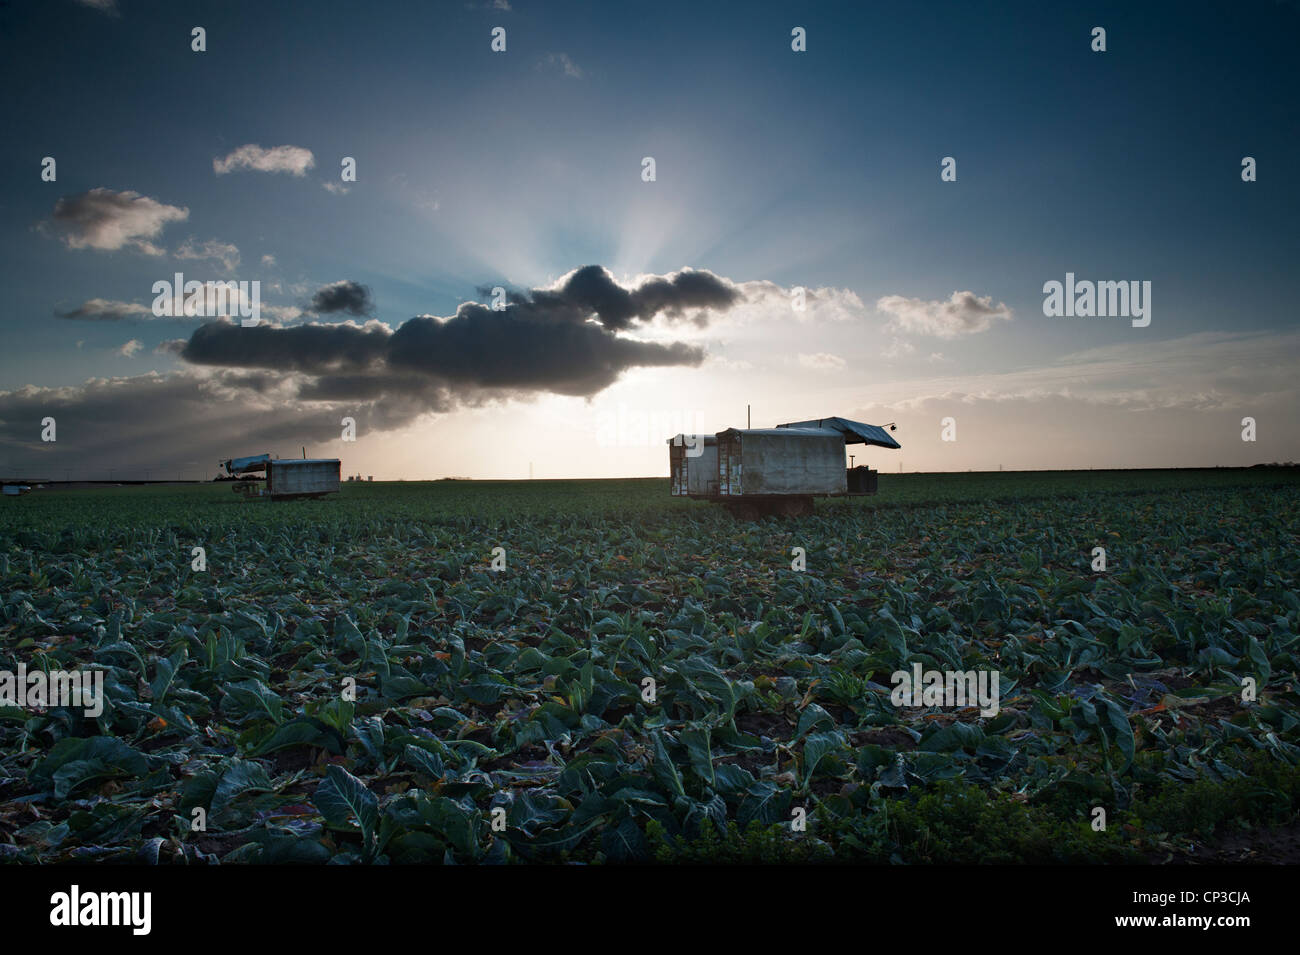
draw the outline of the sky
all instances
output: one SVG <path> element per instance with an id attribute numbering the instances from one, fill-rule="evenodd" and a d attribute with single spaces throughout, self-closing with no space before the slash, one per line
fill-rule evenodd
<path id="1" fill-rule="evenodd" d="M 615 4 L 547 2 L 0 0 L 0 285 L 6 296 L 0 357 L 0 475 L 68 479 L 212 477 L 220 459 L 249 454 L 342 458 L 342 472 L 386 479 L 667 476 L 669 436 L 744 427 L 835 415 L 894 427 L 902 450 L 852 448 L 857 463 L 891 471 L 1251 465 L 1300 458 L 1296 288 L 1300 87 L 1293 47 L 1300 5 L 1276 0 L 1179 4 L 904 3 Z M 1048 314 L 1049 283 L 1122 283 L 1133 295 L 1123 314 Z M 199 314 L 164 314 L 154 285 L 181 273 Z M 212 282 L 238 282 L 257 325 L 216 301 Z"/>

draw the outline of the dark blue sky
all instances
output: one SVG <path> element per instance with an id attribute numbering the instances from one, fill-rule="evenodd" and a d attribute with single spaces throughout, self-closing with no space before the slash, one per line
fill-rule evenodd
<path id="1" fill-rule="evenodd" d="M 691 342 L 710 356 L 702 366 L 629 371 L 619 402 L 653 404 L 669 383 L 678 406 L 724 428 L 746 389 L 762 389 L 776 419 L 859 410 L 883 420 L 920 412 L 912 447 L 928 447 L 943 400 L 963 402 L 987 428 L 1025 403 L 1075 401 L 1130 417 L 1094 421 L 1081 444 L 1148 411 L 1134 441 L 1152 446 L 1146 428 L 1182 435 L 1149 462 L 1123 457 L 1110 463 L 1237 463 L 1233 455 L 1294 457 L 1294 427 L 1280 445 L 1206 453 L 1193 423 L 1216 411 L 1227 426 L 1255 405 L 1282 420 L 1295 403 L 1281 367 L 1253 368 L 1252 361 L 1295 359 L 1297 174 L 1296 4 L 1257 0 L 1228 4 L 751 4 L 445 3 L 142 2 L 119 0 L 107 10 L 69 0 L 3 6 L 0 275 L 8 292 L 0 390 L 81 386 L 86 379 L 196 374 L 194 364 L 156 346 L 194 333 L 195 322 L 55 318 L 94 300 L 148 306 L 152 283 L 183 270 L 188 278 L 261 280 L 263 304 L 304 310 L 316 288 L 346 279 L 370 288 L 373 318 L 394 329 L 415 315 L 449 316 L 481 286 L 546 287 L 581 265 L 603 264 L 617 280 L 703 268 L 751 292 L 701 337 L 646 327 L 651 340 Z M 188 212 L 139 242 L 82 247 L 51 219 L 57 201 L 98 190 L 133 193 Z M 1042 285 L 1071 271 L 1082 278 L 1152 282 L 1152 325 L 1045 318 Z M 495 401 L 541 407 L 555 390 L 531 382 L 503 391 L 454 385 L 427 408 L 445 422 L 469 411 L 513 442 L 509 416 L 483 418 Z M 314 164 L 304 172 L 214 172 L 214 161 L 247 144 L 310 149 Z M 760 284 L 825 290 L 841 314 L 793 322 L 758 305 Z M 379 432 L 417 423 L 411 395 L 358 396 Z M 944 332 L 944 304 L 962 290 L 1006 313 Z M 595 473 L 645 473 L 658 449 L 593 464 Z M 209 243 L 238 249 L 238 264 L 176 256 Z M 45 448 L 27 447 L 0 404 L 14 460 L 38 460 Z M 356 157 L 359 181 L 334 192 L 341 157 Z M 1040 441 L 1027 444 L 1024 466 L 1057 466 Z M 419 467 L 418 460 L 367 447 L 394 471 Z M 1072 388 L 1052 387 L 1053 371 L 1084 365 Z M 335 323 L 355 317 L 308 312 L 285 321 Z M 190 51 L 190 27 L 207 28 L 207 52 Z M 939 161 L 956 157 L 958 181 L 939 182 Z M 790 51 L 791 27 L 807 28 L 807 53 Z M 1258 159 L 1258 182 L 1241 182 L 1242 156 Z M 961 462 L 935 444 L 957 466 L 990 464 L 968 445 Z M 57 158 L 58 182 L 40 181 L 43 156 Z M 489 50 L 492 27 L 507 28 L 507 52 Z M 641 182 L 641 157 L 656 157 L 657 181 Z M 1093 26 L 1107 29 L 1107 52 L 1089 49 Z M 1025 407 L 1017 428 L 1039 427 L 1036 409 Z M 476 471 L 438 460 L 428 474 Z"/>

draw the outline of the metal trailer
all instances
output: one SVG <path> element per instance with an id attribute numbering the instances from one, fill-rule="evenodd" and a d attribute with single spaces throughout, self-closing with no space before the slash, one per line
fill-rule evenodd
<path id="1" fill-rule="evenodd" d="M 339 492 L 340 486 L 341 463 L 339 459 L 271 459 L 270 453 L 227 460 L 219 463 L 231 476 L 237 478 L 232 487 L 233 491 L 242 495 L 247 500 L 266 498 L 273 500 L 320 497 L 326 494 Z"/>
<path id="2" fill-rule="evenodd" d="M 713 435 L 691 435 L 679 434 L 668 440 L 670 455 L 671 495 L 676 496 L 699 497 L 716 496 L 717 478 L 717 437 Z"/>
<path id="3" fill-rule="evenodd" d="M 718 448 L 717 492 L 719 500 L 738 516 L 758 516 L 764 514 L 806 515 L 813 513 L 813 496 L 841 496 L 848 493 L 847 471 L 844 465 L 844 437 L 839 431 L 828 428 L 786 428 L 769 429 L 728 429 L 717 434 Z"/>
<path id="4" fill-rule="evenodd" d="M 272 500 L 311 497 L 320 497 L 326 494 L 340 492 L 341 459 L 282 459 L 270 461 L 267 473 L 267 492 Z"/>
<path id="5" fill-rule="evenodd" d="M 677 435 L 669 439 L 671 495 L 714 500 L 740 516 L 758 516 L 766 513 L 811 514 L 813 497 L 876 494 L 879 473 L 865 466 L 845 468 L 844 449 L 851 443 L 894 449 L 901 447 L 888 432 L 896 429 L 892 423 L 883 427 L 836 417 L 782 424 L 773 429 L 728 429 L 713 436 Z"/>

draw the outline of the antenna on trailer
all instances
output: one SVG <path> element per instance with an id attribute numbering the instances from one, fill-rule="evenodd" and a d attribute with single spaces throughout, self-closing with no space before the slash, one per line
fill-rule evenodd
<path id="1" fill-rule="evenodd" d="M 752 429 L 751 405 L 747 404 L 747 429 Z"/>
<path id="2" fill-rule="evenodd" d="M 302 447 L 302 453 L 304 461 L 306 458 L 305 446 Z"/>

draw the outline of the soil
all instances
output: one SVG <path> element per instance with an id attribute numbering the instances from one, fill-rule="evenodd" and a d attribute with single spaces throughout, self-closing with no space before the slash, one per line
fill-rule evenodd
<path id="1" fill-rule="evenodd" d="M 1194 851 L 1177 853 L 1171 858 L 1152 859 L 1151 862 L 1200 865 L 1238 865 L 1243 864 L 1272 865 L 1300 863 L 1300 821 L 1286 826 L 1224 833 L 1200 845 Z"/>

